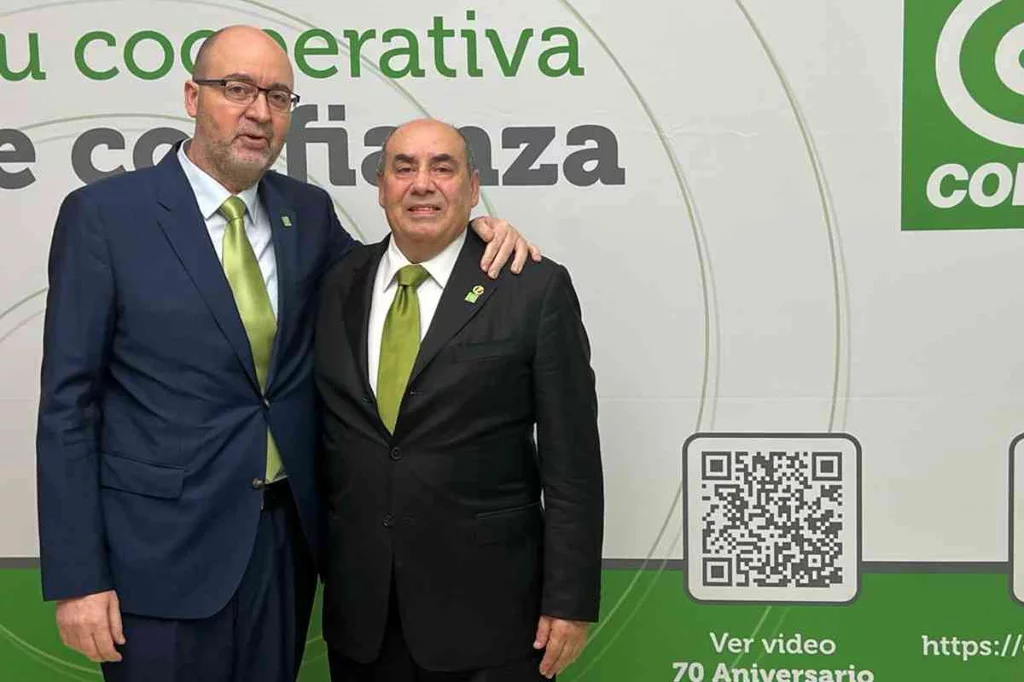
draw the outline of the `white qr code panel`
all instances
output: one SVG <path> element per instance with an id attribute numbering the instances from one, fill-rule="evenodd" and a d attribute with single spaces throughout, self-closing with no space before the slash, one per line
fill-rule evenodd
<path id="1" fill-rule="evenodd" d="M 858 442 L 847 434 L 696 434 L 686 441 L 683 453 L 685 560 L 687 589 L 695 600 L 717 602 L 804 603 L 847 603 L 856 597 L 859 586 L 860 538 L 860 450 Z"/>

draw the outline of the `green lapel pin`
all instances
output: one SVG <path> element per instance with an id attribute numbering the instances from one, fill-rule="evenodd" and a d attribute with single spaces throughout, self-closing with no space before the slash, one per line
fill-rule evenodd
<path id="1" fill-rule="evenodd" d="M 282 223 L 285 228 L 288 228 L 292 226 L 292 223 L 290 217 L 286 215 L 282 215 L 281 218 Z"/>
<path id="2" fill-rule="evenodd" d="M 477 285 L 469 292 L 467 294 L 464 300 L 470 303 L 475 303 L 481 294 L 482 295 L 485 289 L 482 285 Z"/>

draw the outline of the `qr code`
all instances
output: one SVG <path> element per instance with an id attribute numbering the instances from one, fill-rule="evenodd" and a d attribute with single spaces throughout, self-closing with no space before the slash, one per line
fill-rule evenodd
<path id="1" fill-rule="evenodd" d="M 811 602 L 847 602 L 856 596 L 859 583 L 859 445 L 847 435 L 738 435 L 699 434 L 688 440 L 684 450 L 684 477 L 687 586 L 693 598 L 704 601 Z"/>

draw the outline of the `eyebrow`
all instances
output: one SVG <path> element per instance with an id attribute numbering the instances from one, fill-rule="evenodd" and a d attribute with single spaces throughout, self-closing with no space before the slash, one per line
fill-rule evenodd
<path id="1" fill-rule="evenodd" d="M 453 155 L 446 153 L 442 153 L 430 156 L 430 163 L 437 163 L 449 162 L 458 164 L 458 159 Z M 416 161 L 416 157 L 411 155 L 399 153 L 394 156 L 393 161 L 395 163 L 412 163 Z"/>
<path id="2" fill-rule="evenodd" d="M 249 83 L 256 84 L 255 80 L 250 74 L 236 72 L 220 77 L 224 80 L 233 80 L 249 82 Z M 291 92 L 291 87 L 286 84 L 279 82 L 275 82 L 266 87 L 269 89 L 281 89 Z"/>

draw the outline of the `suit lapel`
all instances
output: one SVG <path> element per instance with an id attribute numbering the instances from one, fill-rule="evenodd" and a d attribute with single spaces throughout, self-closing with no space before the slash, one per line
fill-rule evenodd
<path id="1" fill-rule="evenodd" d="M 368 257 L 353 273 L 349 292 L 344 302 L 343 315 L 350 349 L 353 354 L 360 383 L 360 387 L 366 396 L 373 395 L 368 376 L 368 326 L 372 302 L 373 286 L 382 256 L 387 247 L 388 238 L 381 242 L 370 247 Z"/>
<path id="2" fill-rule="evenodd" d="M 485 304 L 488 298 L 493 294 L 505 273 L 503 268 L 498 280 L 491 280 L 480 268 L 479 264 L 485 248 L 484 243 L 471 229 L 467 228 L 466 240 L 443 292 L 433 319 L 423 340 L 409 379 L 410 385 L 455 334 L 459 332 Z"/>
<path id="3" fill-rule="evenodd" d="M 294 326 L 294 316 L 298 308 L 296 264 L 298 231 L 299 227 L 295 212 L 266 176 L 260 185 L 260 199 L 270 224 L 277 268 L 278 290 L 278 300 L 277 329 L 274 340 L 268 377 L 268 392 L 273 383 L 279 364 L 281 348 Z"/>
<path id="4" fill-rule="evenodd" d="M 206 303 L 216 322 L 234 350 L 244 370 L 254 387 L 259 388 L 247 336 L 237 311 L 232 293 L 207 231 L 204 218 L 200 213 L 188 181 L 177 160 L 177 145 L 163 159 L 157 167 L 157 197 L 163 210 L 158 217 L 158 221 L 172 247 Z"/>

